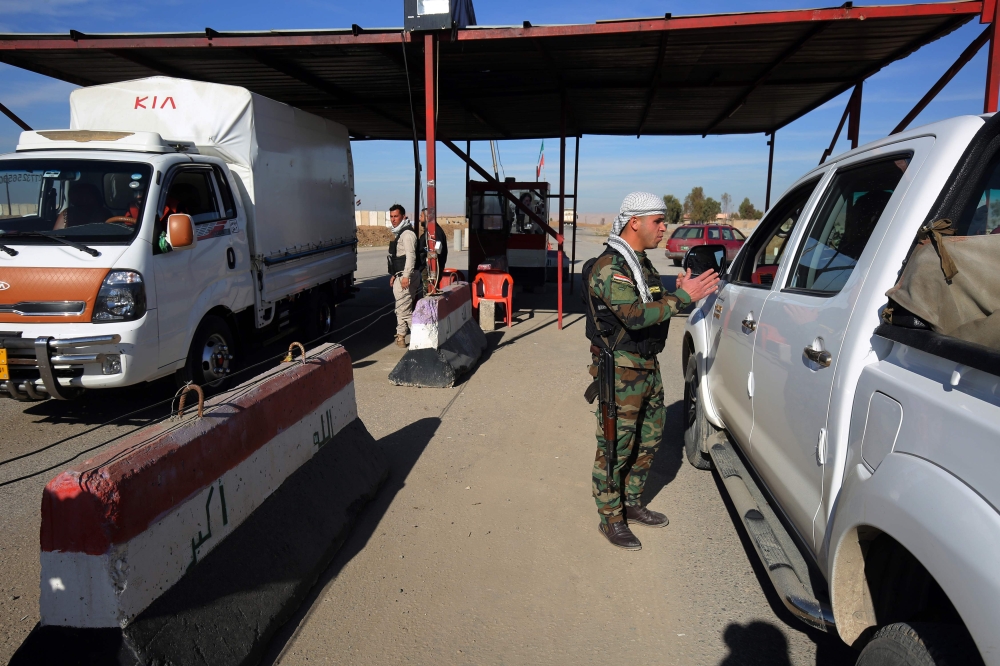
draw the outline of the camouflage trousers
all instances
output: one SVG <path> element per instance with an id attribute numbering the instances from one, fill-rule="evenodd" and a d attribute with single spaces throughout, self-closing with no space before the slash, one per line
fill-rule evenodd
<path id="1" fill-rule="evenodd" d="M 664 395 L 659 369 L 646 370 L 616 366 L 617 441 L 615 449 L 617 453 L 613 479 L 614 493 L 608 483 L 607 445 L 605 441 L 599 407 L 597 411 L 597 450 L 592 481 L 592 488 L 602 523 L 619 521 L 623 513 L 623 505 L 638 506 L 656 452 L 662 439 L 665 418 Z"/>

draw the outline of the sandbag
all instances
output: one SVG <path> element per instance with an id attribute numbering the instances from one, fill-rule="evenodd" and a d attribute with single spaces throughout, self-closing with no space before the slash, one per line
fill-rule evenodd
<path id="1" fill-rule="evenodd" d="M 921 240 L 912 253 L 898 282 L 886 294 L 894 303 L 927 322 L 933 331 L 1000 350 L 1000 242 L 1000 235 L 944 236 L 938 234 Z M 946 279 L 946 269 L 955 270 L 951 280 Z"/>

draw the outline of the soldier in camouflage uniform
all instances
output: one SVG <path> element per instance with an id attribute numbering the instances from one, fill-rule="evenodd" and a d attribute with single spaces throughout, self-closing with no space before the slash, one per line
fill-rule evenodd
<path id="1" fill-rule="evenodd" d="M 593 322 L 587 322 L 594 362 L 590 370 L 592 376 L 598 377 L 598 359 L 602 349 L 611 349 L 614 365 L 614 395 L 617 412 L 612 483 L 608 482 L 608 442 L 605 438 L 602 415 L 598 409 L 597 452 L 593 473 L 593 492 L 600 517 L 599 530 L 614 546 L 637 551 L 642 546 L 628 526 L 664 527 L 669 523 L 666 516 L 643 507 L 640 500 L 653 459 L 662 438 L 665 417 L 664 396 L 657 356 L 664 346 L 670 318 L 691 303 L 715 291 L 719 279 L 713 270 L 692 279 L 689 271 L 677 277 L 677 291 L 670 295 L 663 287 L 660 276 L 644 252 L 658 246 L 666 229 L 663 200 L 651 193 L 631 193 L 625 200 L 608 241 L 608 248 L 583 274 L 588 289 Z"/>

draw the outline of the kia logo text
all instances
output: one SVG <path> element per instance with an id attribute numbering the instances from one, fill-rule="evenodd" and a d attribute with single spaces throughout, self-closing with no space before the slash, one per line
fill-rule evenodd
<path id="1" fill-rule="evenodd" d="M 0 291 L 6 290 L 10 288 L 10 286 L 7 282 L 1 281 L 0 282 Z"/>
<path id="2" fill-rule="evenodd" d="M 161 103 L 157 107 L 158 100 L 158 96 L 153 96 L 149 106 L 145 106 L 150 96 L 144 96 L 142 97 L 136 96 L 135 100 L 134 109 L 165 109 L 168 103 L 172 109 L 177 109 L 176 105 L 172 97 L 170 96 L 163 98 Z"/>

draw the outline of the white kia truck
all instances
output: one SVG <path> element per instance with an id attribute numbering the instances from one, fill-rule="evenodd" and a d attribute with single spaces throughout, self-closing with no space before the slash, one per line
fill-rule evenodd
<path id="1" fill-rule="evenodd" d="M 352 154 L 345 127 L 236 87 L 160 77 L 78 89 L 71 94 L 71 129 L 23 132 L 14 154 L 0 155 L 0 394 L 22 400 L 74 397 L 85 389 L 127 386 L 173 374 L 184 382 L 223 384 L 247 343 L 264 341 L 301 326 L 303 342 L 329 332 L 336 303 L 351 295 L 357 262 Z"/>
<path id="2" fill-rule="evenodd" d="M 990 333 L 993 294 L 1000 296 L 1000 117 L 965 116 L 898 133 L 833 158 L 799 179 L 767 213 L 731 264 L 723 266 L 720 291 L 698 304 L 686 324 L 683 343 L 687 457 L 696 468 L 716 469 L 770 580 L 789 611 L 809 624 L 835 633 L 861 651 L 857 664 L 1000 664 L 1000 345 Z M 980 337 L 965 335 L 969 327 L 943 331 L 932 321 L 970 293 L 979 298 L 969 321 Z M 922 281 L 935 287 L 907 311 L 889 299 L 898 289 Z M 708 247 L 689 252 L 688 264 L 724 262 L 724 249 Z M 958 265 L 953 280 L 943 277 L 951 259 Z"/>

